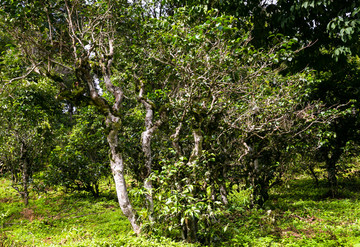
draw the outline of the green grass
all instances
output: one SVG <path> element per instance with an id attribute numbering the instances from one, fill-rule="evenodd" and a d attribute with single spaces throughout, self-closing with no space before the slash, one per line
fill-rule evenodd
<path id="1" fill-rule="evenodd" d="M 249 191 L 233 190 L 230 197 L 231 207 L 215 225 L 223 235 L 219 235 L 213 245 L 220 246 L 356 246 L 360 246 L 360 179 L 355 177 L 340 179 L 340 198 L 333 199 L 326 197 L 326 183 L 321 183 L 317 188 L 312 180 L 305 177 L 288 183 L 271 191 L 271 197 L 263 209 L 249 209 Z M 24 207 L 18 194 L 10 187 L 10 183 L 4 179 L 0 179 L 0 246 L 192 246 L 182 242 L 175 242 L 163 237 L 149 236 L 137 237 L 132 233 L 131 228 L 126 218 L 122 215 L 115 197 L 114 191 L 103 192 L 102 197 L 95 199 L 82 193 L 67 193 L 51 190 L 44 194 L 38 195 L 33 193 L 28 207 Z"/>
<path id="2" fill-rule="evenodd" d="M 326 197 L 327 191 L 326 184 L 322 184 L 317 188 L 312 180 L 304 178 L 297 180 L 293 180 L 288 184 L 274 190 L 270 199 L 265 205 L 264 209 L 247 209 L 242 212 L 237 219 L 232 221 L 234 236 L 229 243 L 239 246 L 360 246 L 360 181 L 357 177 L 350 180 L 344 180 L 340 182 L 340 194 L 339 198 L 334 199 Z"/>
<path id="3" fill-rule="evenodd" d="M 136 237 L 132 231 L 129 223 L 126 218 L 122 215 L 117 202 L 111 194 L 95 199 L 84 194 L 68 194 L 61 192 L 50 191 L 46 194 L 39 196 L 33 197 L 27 207 L 24 206 L 20 198 L 10 186 L 10 183 L 4 179 L 0 179 L 0 222 L 2 227 L 0 230 L 0 246 L 191 246 L 191 245 L 179 242 L 173 242 L 169 239 L 158 237 Z"/>

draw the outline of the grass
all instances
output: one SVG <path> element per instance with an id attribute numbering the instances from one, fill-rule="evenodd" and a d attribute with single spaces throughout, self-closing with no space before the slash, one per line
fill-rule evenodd
<path id="1" fill-rule="evenodd" d="M 355 246 L 360 246 L 360 179 L 356 177 L 340 179 L 340 198 L 333 199 L 325 197 L 327 191 L 326 184 L 320 184 L 317 188 L 311 179 L 304 177 L 292 181 L 271 191 L 271 197 L 263 209 L 249 209 L 248 191 L 234 189 L 231 194 L 230 199 L 231 206 L 217 226 L 223 233 L 214 245 L 223 246 Z M 102 197 L 95 199 L 85 194 L 75 193 L 66 193 L 58 191 L 49 191 L 45 194 L 37 195 L 33 193 L 29 204 L 26 208 L 7 180 L 0 178 L 0 246 L 193 246 L 182 242 L 174 242 L 163 237 L 149 236 L 137 237 L 133 234 L 126 218 L 121 213 L 113 191 L 104 192 Z"/>
<path id="2" fill-rule="evenodd" d="M 190 246 L 192 245 L 179 242 L 173 242 L 169 239 L 158 237 L 136 237 L 133 233 L 129 223 L 126 218 L 122 215 L 117 202 L 112 193 L 97 199 L 91 197 L 84 194 L 69 194 L 62 192 L 50 191 L 46 194 L 31 199 L 29 204 L 26 208 L 21 201 L 20 197 L 13 190 L 7 180 L 1 178 L 0 183 L 0 222 L 2 226 L 0 230 L 0 246 Z"/>
<path id="3" fill-rule="evenodd" d="M 360 246 L 360 181 L 358 177 L 347 181 L 343 180 L 340 183 L 340 197 L 333 199 L 325 197 L 327 191 L 326 184 L 322 184 L 318 187 L 315 186 L 313 181 L 307 178 L 294 180 L 284 186 L 280 187 L 273 191 L 270 199 L 265 205 L 265 209 L 258 209 L 246 210 L 233 222 L 234 232 L 237 232 L 230 243 L 234 245 L 243 246 Z"/>

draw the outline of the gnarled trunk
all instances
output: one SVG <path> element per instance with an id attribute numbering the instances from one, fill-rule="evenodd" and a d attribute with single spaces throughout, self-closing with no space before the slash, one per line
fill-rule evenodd
<path id="1" fill-rule="evenodd" d="M 120 123 L 120 119 L 113 116 L 109 116 L 107 120 L 108 127 L 110 127 L 109 133 L 107 137 L 111 152 L 111 158 L 110 162 L 113 175 L 119 204 L 122 211 L 127 218 L 130 222 L 135 233 L 138 235 L 140 234 L 140 226 L 138 223 L 138 218 L 135 211 L 132 206 L 129 199 L 128 194 L 127 188 L 124 176 L 124 164 L 122 155 L 119 150 L 118 135 L 118 130 Z"/>

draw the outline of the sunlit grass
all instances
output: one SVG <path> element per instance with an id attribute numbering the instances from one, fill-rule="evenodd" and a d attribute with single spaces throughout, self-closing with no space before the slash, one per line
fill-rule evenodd
<path id="1" fill-rule="evenodd" d="M 176 243 L 164 238 L 147 236 L 148 237 L 136 237 L 132 231 L 128 220 L 122 215 L 115 197 L 110 195 L 105 195 L 96 199 L 86 194 L 78 193 L 65 193 L 61 191 L 49 191 L 45 194 L 37 195 L 33 193 L 29 205 L 25 207 L 20 198 L 11 187 L 9 182 L 4 179 L 0 179 L 0 215 L 3 215 L 1 219 L 0 240 L 0 246 L 191 246 L 180 242 Z"/>
<path id="2" fill-rule="evenodd" d="M 234 187 L 229 197 L 230 207 L 214 226 L 219 228 L 222 233 L 214 244 L 216 246 L 360 246 L 360 179 L 356 177 L 344 178 L 339 181 L 340 189 L 339 198 L 327 198 L 326 182 L 321 182 L 317 188 L 314 181 L 306 177 L 292 181 L 272 190 L 270 199 L 262 209 L 251 208 L 249 202 L 250 191 Z M 53 190 L 40 194 L 33 193 L 28 207 L 24 206 L 20 197 L 5 179 L 0 179 L 0 246 L 191 246 L 181 242 L 174 242 L 168 239 L 157 236 L 148 236 L 136 237 L 131 230 L 130 224 L 120 211 L 114 191 L 103 188 L 102 196 L 96 199 L 89 195 L 82 193 L 67 193 Z"/>
<path id="3" fill-rule="evenodd" d="M 316 187 L 314 182 L 308 178 L 301 178 L 303 179 L 294 180 L 287 184 L 277 188 L 272 191 L 270 200 L 266 203 L 263 209 L 245 209 L 233 223 L 234 236 L 231 243 L 240 246 L 360 246 L 360 202 L 359 198 L 360 192 L 359 188 L 360 182 L 360 178 L 353 178 L 350 180 L 343 179 L 339 181 L 340 192 L 338 198 L 328 198 L 327 193 L 326 183 L 322 182 L 319 187 Z"/>

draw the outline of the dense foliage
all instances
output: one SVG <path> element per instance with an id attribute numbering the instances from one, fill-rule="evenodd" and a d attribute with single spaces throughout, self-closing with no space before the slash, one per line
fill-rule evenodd
<path id="1" fill-rule="evenodd" d="M 249 193 L 249 206 L 253 208 L 265 207 L 271 189 L 299 174 L 308 172 L 318 181 L 319 167 L 327 168 L 328 196 L 339 196 L 337 177 L 348 168 L 342 164 L 351 157 L 357 157 L 359 134 L 358 102 L 359 90 L 359 7 L 356 1 L 303 1 L 299 3 L 279 0 L 275 4 L 264 1 L 95 1 L 69 0 L 27 1 L 4 1 L 0 3 L 1 82 L 0 95 L 1 133 L 0 164 L 2 173 L 12 178 L 13 185 L 28 205 L 29 187 L 39 192 L 61 187 L 67 192 L 86 191 L 97 197 L 101 194 L 99 185 L 112 174 L 119 205 L 137 235 L 148 232 L 166 235 L 175 239 L 211 244 L 218 243 L 223 234 L 217 226 L 220 222 L 225 225 L 227 213 L 234 205 L 231 199 L 237 189 Z"/>

